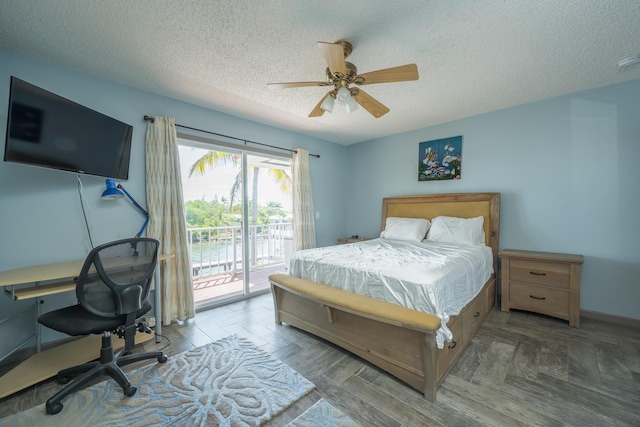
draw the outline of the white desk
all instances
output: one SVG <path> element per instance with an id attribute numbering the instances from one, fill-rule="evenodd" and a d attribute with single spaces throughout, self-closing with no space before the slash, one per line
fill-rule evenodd
<path id="1" fill-rule="evenodd" d="M 38 352 L 4 375 L 0 379 L 0 399 L 53 376 L 60 370 L 96 359 L 99 355 L 101 336 L 97 335 L 92 335 L 40 352 L 40 334 L 36 331 L 37 348 Z M 15 300 L 22 300 L 32 298 L 38 299 L 44 296 L 75 290 L 75 283 L 73 279 L 78 276 L 85 260 L 78 260 L 59 263 L 26 267 L 0 272 L 0 285 L 8 296 Z M 156 268 L 155 275 L 154 303 L 155 331 L 156 343 L 161 341 L 161 313 L 159 268 Z M 152 339 L 152 335 L 138 334 L 136 338 L 136 344 Z M 116 351 L 124 345 L 123 340 L 116 340 L 113 346 Z M 158 261 L 162 261 L 172 257 L 172 255 L 158 255 Z M 16 287 L 25 284 L 35 284 L 30 287 Z M 41 282 L 53 282 L 45 284 Z"/>

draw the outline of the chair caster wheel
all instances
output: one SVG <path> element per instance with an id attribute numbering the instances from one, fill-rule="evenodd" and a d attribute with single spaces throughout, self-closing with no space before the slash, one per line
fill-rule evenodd
<path id="1" fill-rule="evenodd" d="M 130 397 L 134 395 L 137 391 L 137 387 L 133 386 L 130 386 L 128 389 L 124 390 L 124 394 L 128 397 Z"/>
<path id="2" fill-rule="evenodd" d="M 163 355 L 157 358 L 158 362 L 163 363 L 164 363 L 168 360 L 167 356 L 163 354 Z"/>
<path id="3" fill-rule="evenodd" d="M 63 406 L 62 404 L 58 402 L 58 403 L 51 405 L 47 404 L 46 407 L 46 413 L 50 415 L 54 415 L 58 413 L 62 410 Z"/>

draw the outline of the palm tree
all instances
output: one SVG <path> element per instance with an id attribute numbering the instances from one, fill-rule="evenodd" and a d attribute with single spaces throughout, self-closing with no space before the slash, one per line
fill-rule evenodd
<path id="1" fill-rule="evenodd" d="M 210 151 L 195 161 L 189 170 L 189 177 L 196 175 L 204 175 L 207 170 L 223 166 L 231 165 L 237 168 L 240 160 L 240 155 L 223 152 L 214 151 Z M 258 182 L 260 167 L 249 165 L 247 174 L 252 173 L 252 179 L 253 183 L 252 187 L 250 225 L 257 226 L 258 214 Z M 268 172 L 279 186 L 281 191 L 285 194 L 291 195 L 291 178 L 283 169 L 269 168 Z M 240 199 L 242 192 L 242 174 L 240 170 L 235 178 L 230 191 L 230 212 L 233 212 L 234 200 Z M 251 257 L 255 261 L 255 245 L 251 245 L 252 250 Z"/>

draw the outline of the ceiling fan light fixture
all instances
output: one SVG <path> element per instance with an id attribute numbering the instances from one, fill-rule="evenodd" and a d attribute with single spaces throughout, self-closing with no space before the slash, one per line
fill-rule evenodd
<path id="1" fill-rule="evenodd" d="M 351 94 L 349 90 L 346 86 L 343 86 L 338 89 L 336 97 L 338 101 L 339 101 L 345 104 L 351 99 Z"/>
<path id="2" fill-rule="evenodd" d="M 354 111 L 356 111 L 359 107 L 358 103 L 357 103 L 353 97 L 350 96 L 345 104 L 347 114 L 349 114 Z"/>
<path id="3" fill-rule="evenodd" d="M 331 95 L 330 95 L 325 98 L 320 107 L 325 111 L 331 113 L 334 107 L 335 103 L 335 98 Z"/>
<path id="4" fill-rule="evenodd" d="M 339 41 L 335 43 L 317 42 L 327 66 L 325 70 L 326 77 L 325 81 L 313 81 L 274 83 L 269 83 L 269 87 L 290 88 L 317 86 L 333 86 L 333 90 L 323 96 L 309 113 L 308 117 L 320 117 L 326 112 L 332 112 L 335 106 L 336 101 L 345 105 L 347 113 L 355 111 L 361 107 L 375 118 L 379 118 L 390 111 L 390 109 L 371 96 L 355 87 L 351 88 L 348 86 L 353 85 L 361 86 L 373 84 L 419 80 L 417 64 L 408 64 L 369 72 L 359 75 L 357 67 L 344 59 L 352 53 L 352 45 L 345 41 Z"/>

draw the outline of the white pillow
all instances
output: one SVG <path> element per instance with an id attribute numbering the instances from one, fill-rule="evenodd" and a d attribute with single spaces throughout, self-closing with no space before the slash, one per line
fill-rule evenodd
<path id="1" fill-rule="evenodd" d="M 381 233 L 380 237 L 385 239 L 421 242 L 425 237 L 430 225 L 430 221 L 422 218 L 413 218 L 387 217 L 385 225 L 385 230 Z"/>
<path id="2" fill-rule="evenodd" d="M 462 244 L 485 245 L 484 220 L 483 216 L 468 219 L 455 217 L 439 216 L 432 220 L 431 226 L 427 235 L 427 240 L 436 242 Z"/>

